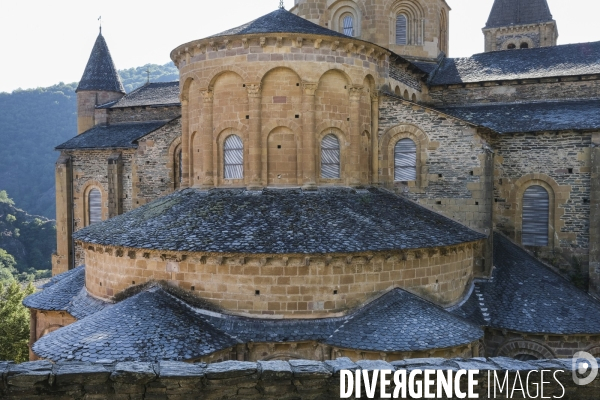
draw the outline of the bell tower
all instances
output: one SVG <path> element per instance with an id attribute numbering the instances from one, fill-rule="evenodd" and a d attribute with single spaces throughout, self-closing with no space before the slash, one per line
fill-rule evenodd
<path id="1" fill-rule="evenodd" d="M 105 40 L 102 34 L 101 28 L 93 48 L 83 75 L 76 90 L 77 95 L 78 117 L 78 134 L 85 132 L 95 126 L 95 109 L 97 105 L 104 104 L 119 99 L 124 96 L 125 91 Z"/>
<path id="2" fill-rule="evenodd" d="M 556 22 L 553 18 L 546 0 L 495 0 L 486 27 L 482 29 L 485 37 L 485 52 L 501 50 L 507 50 L 556 46 L 558 37 L 558 31 Z"/>
<path id="3" fill-rule="evenodd" d="M 338 1 L 316 0 L 296 0 L 295 5 L 291 11 L 297 15 L 332 30 L 376 44 L 404 56 L 427 59 L 434 59 L 442 52 L 449 54 L 449 16 L 450 8 L 444 0 L 346 0 Z"/>

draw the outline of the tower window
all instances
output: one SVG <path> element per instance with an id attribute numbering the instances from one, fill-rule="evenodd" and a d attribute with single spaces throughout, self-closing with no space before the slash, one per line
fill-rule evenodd
<path id="1" fill-rule="evenodd" d="M 88 197 L 89 217 L 89 224 L 91 225 L 102 221 L 101 198 L 101 194 L 100 190 L 96 189 L 92 189 L 89 193 Z"/>
<path id="2" fill-rule="evenodd" d="M 243 143 L 240 137 L 236 135 L 231 135 L 225 140 L 224 147 L 224 179 L 243 179 Z"/>
<path id="3" fill-rule="evenodd" d="M 343 33 L 348 36 L 353 37 L 354 37 L 354 19 L 352 15 L 346 14 L 342 17 L 342 19 Z"/>
<path id="4" fill-rule="evenodd" d="M 396 23 L 396 45 L 408 45 L 408 39 L 407 35 L 408 29 L 408 21 L 405 15 L 402 14 L 397 16 Z"/>
<path id="5" fill-rule="evenodd" d="M 525 49 L 529 48 L 529 47 L 528 43 L 524 42 L 522 43 L 521 43 L 520 47 L 521 49 Z"/>
<path id="6" fill-rule="evenodd" d="M 401 139 L 396 144 L 394 153 L 394 181 L 399 182 L 416 181 L 416 143 L 410 139 Z"/>
<path id="7" fill-rule="evenodd" d="M 511 45 L 510 43 L 507 47 L 507 49 L 516 49 L 516 45 L 511 43 Z"/>
<path id="8" fill-rule="evenodd" d="M 549 195 L 546 189 L 541 186 L 536 185 L 528 188 L 524 193 L 522 207 L 523 212 L 522 219 L 522 244 L 525 246 L 548 246 L 549 228 Z"/>
<path id="9" fill-rule="evenodd" d="M 325 179 L 340 179 L 340 146 L 338 138 L 333 134 L 329 134 L 323 138 L 321 145 L 321 177 Z"/>

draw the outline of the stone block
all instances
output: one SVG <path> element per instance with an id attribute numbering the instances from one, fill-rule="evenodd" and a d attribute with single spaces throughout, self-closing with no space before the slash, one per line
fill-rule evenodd
<path id="1" fill-rule="evenodd" d="M 497 366 L 501 369 L 513 372 L 516 371 L 520 371 L 535 370 L 538 368 L 534 365 L 529 363 L 516 360 L 511 358 L 502 357 L 489 358 L 489 362 Z"/>
<path id="2" fill-rule="evenodd" d="M 260 375 L 261 379 L 265 381 L 280 380 L 291 380 L 293 375 L 291 367 L 289 363 L 284 361 L 259 361 L 258 363 Z"/>
<path id="3" fill-rule="evenodd" d="M 22 388 L 30 388 L 37 384 L 47 383 L 52 384 L 53 377 L 52 372 L 53 364 L 47 361 L 37 361 L 33 362 L 27 362 L 20 364 L 13 364 L 9 365 L 8 371 L 6 374 L 6 381 L 7 385 Z"/>
<path id="4" fill-rule="evenodd" d="M 331 377 L 332 373 L 326 366 L 323 362 L 303 360 L 290 360 L 289 362 L 291 366 L 294 378 L 303 380 L 318 379 L 327 379 Z"/>
<path id="5" fill-rule="evenodd" d="M 334 360 L 328 360 L 324 362 L 325 366 L 332 372 L 333 376 L 339 378 L 339 374 L 341 370 L 347 370 L 354 371 L 359 368 L 359 366 L 346 357 L 341 357 Z"/>
<path id="6" fill-rule="evenodd" d="M 214 364 L 210 364 L 206 369 L 206 377 L 211 380 L 227 379 L 241 377 L 256 374 L 258 371 L 258 364 L 253 362 L 225 361 L 225 362 Z"/>
<path id="7" fill-rule="evenodd" d="M 362 369 L 369 372 L 375 370 L 387 370 L 394 371 L 395 367 L 391 364 L 387 362 L 379 360 L 360 360 L 355 363 Z"/>
<path id="8" fill-rule="evenodd" d="M 104 366 L 97 364 L 73 362 L 74 363 L 60 363 L 56 365 L 55 372 L 55 381 L 58 386 L 63 386 L 76 384 L 81 385 L 100 385 L 105 383 L 110 379 L 111 371 Z"/>
<path id="9" fill-rule="evenodd" d="M 110 379 L 116 383 L 132 385 L 143 385 L 156 379 L 157 375 L 154 369 L 154 365 L 152 363 L 134 362 L 121 362 L 116 364 L 114 370 L 110 376 Z"/>

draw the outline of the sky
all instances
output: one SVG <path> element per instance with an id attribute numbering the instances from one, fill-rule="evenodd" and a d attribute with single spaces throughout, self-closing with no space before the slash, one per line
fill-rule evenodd
<path id="1" fill-rule="evenodd" d="M 72 0 L 0 0 L 0 92 L 9 92 L 18 88 L 24 89 L 50 86 L 59 82 L 75 82 L 80 79 L 98 33 L 98 17 L 102 16 L 103 33 L 118 69 L 137 67 L 149 63 L 164 64 L 170 61 L 169 54 L 178 45 L 241 25 L 278 8 L 279 0 L 172 0 L 157 2 L 146 0 L 104 0 L 100 1 Z M 494 0 L 446 0 L 452 9 L 450 16 L 450 57 L 462 57 L 483 52 L 484 41 L 481 29 L 486 22 Z M 600 12 L 600 2 L 591 0 L 547 0 L 559 29 L 559 44 L 595 41 L 600 40 L 600 30 L 594 29 Z M 294 0 L 283 0 L 288 10 L 293 6 Z"/>

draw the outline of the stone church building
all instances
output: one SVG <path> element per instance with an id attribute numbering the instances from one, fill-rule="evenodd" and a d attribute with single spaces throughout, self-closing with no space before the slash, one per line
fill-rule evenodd
<path id="1" fill-rule="evenodd" d="M 100 32 L 78 88 L 78 135 L 55 148 L 61 153 L 56 164 L 57 245 L 51 282 L 23 302 L 31 311 L 31 357 L 53 360 L 108 361 L 326 359 L 336 358 L 397 360 L 421 357 L 509 356 L 523 360 L 569 357 L 581 349 L 600 357 L 600 141 L 600 42 L 557 45 L 558 30 L 546 0 L 496 0 L 484 29 L 485 52 L 465 58 L 448 58 L 450 6 L 443 0 L 297 0 L 292 10 L 279 9 L 237 28 L 177 46 L 170 54 L 181 75 L 178 82 L 150 83 L 126 94 L 105 41 Z"/>

